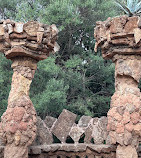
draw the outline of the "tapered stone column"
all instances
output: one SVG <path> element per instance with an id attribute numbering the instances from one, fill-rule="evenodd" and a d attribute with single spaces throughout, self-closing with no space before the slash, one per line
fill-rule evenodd
<path id="1" fill-rule="evenodd" d="M 108 113 L 108 126 L 107 128 L 109 132 L 111 144 L 117 144 L 116 157 L 119 158 L 138 158 L 136 150 L 139 144 L 139 140 L 141 136 L 141 95 L 140 90 L 138 87 L 139 81 L 141 77 L 141 31 L 139 27 L 139 23 L 140 19 L 137 17 L 132 17 L 123 16 L 117 17 L 112 19 L 110 18 L 103 22 L 98 22 L 95 31 L 95 35 L 96 41 L 95 52 L 97 49 L 97 47 L 101 47 L 104 59 L 112 59 L 115 64 L 115 92 L 111 99 L 111 107 Z"/>
<path id="2" fill-rule="evenodd" d="M 0 129 L 0 136 L 4 141 L 6 145 L 4 151 L 4 158 L 28 158 L 28 146 L 32 144 L 36 136 L 36 112 L 34 108 L 33 104 L 29 97 L 30 85 L 34 76 L 35 72 L 37 68 L 37 63 L 41 60 L 46 59 L 50 52 L 54 52 L 58 49 L 56 41 L 57 29 L 55 25 L 50 26 L 41 24 L 37 22 L 32 21 L 24 24 L 22 23 L 18 23 L 8 20 L 5 21 L 1 22 L 0 27 L 0 44 L 1 48 L 0 49 L 4 54 L 7 58 L 12 60 L 12 64 L 11 66 L 14 72 L 13 73 L 11 88 L 10 94 L 9 94 L 7 110 L 6 111 L 1 118 Z"/>

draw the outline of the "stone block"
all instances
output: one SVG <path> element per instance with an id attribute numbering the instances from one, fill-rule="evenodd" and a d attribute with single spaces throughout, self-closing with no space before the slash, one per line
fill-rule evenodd
<path id="1" fill-rule="evenodd" d="M 80 138 L 84 132 L 84 130 L 75 124 L 74 124 L 71 129 L 69 135 L 74 141 L 75 143 L 79 143 L 78 142 Z"/>
<path id="2" fill-rule="evenodd" d="M 5 33 L 3 24 L 0 24 L 0 35 L 3 36 L 4 34 Z"/>
<path id="3" fill-rule="evenodd" d="M 131 144 L 132 140 L 132 134 L 126 130 L 125 129 L 124 136 L 124 144 L 127 145 Z"/>
<path id="4" fill-rule="evenodd" d="M 11 34 L 14 30 L 12 25 L 11 24 L 7 24 L 8 29 L 8 33 Z"/>
<path id="5" fill-rule="evenodd" d="M 90 142 L 91 144 L 92 134 L 92 129 L 93 129 L 91 125 L 89 125 L 85 130 L 85 135 L 84 142 L 89 144 Z"/>
<path id="6" fill-rule="evenodd" d="M 45 124 L 43 120 L 39 117 L 37 117 L 37 134 L 36 141 L 35 142 L 39 145 L 52 144 L 53 142 L 53 138 L 51 133 L 48 128 Z"/>
<path id="7" fill-rule="evenodd" d="M 98 127 L 98 125 L 94 125 L 93 127 L 92 136 L 94 140 L 94 143 L 97 144 L 103 144 L 103 140 L 104 141 L 101 128 Z"/>
<path id="8" fill-rule="evenodd" d="M 31 146 L 29 149 L 29 153 L 34 155 L 38 155 L 41 154 L 41 146 Z"/>
<path id="9" fill-rule="evenodd" d="M 123 25 L 122 25 L 120 17 L 117 17 L 113 19 L 110 27 L 110 32 L 112 33 L 116 33 L 123 32 Z"/>
<path id="10" fill-rule="evenodd" d="M 57 122 L 57 119 L 53 117 L 49 116 L 45 116 L 47 117 L 44 119 L 44 122 L 49 129 L 50 129 L 55 122 L 56 120 Z"/>
<path id="11" fill-rule="evenodd" d="M 67 136 L 68 136 L 72 126 L 75 122 L 76 118 L 77 115 L 65 109 L 63 111 L 58 118 L 58 119 L 54 124 L 54 125 L 51 129 L 52 133 L 63 143 L 67 142 L 66 141 Z"/>
<path id="12" fill-rule="evenodd" d="M 21 56 L 32 57 L 34 59 L 39 60 L 37 61 L 42 60 L 43 60 L 47 58 L 47 55 L 43 54 L 34 53 L 29 50 L 29 51 L 24 49 L 24 48 L 16 46 L 17 47 L 12 48 L 12 49 L 7 51 L 6 53 L 5 51 L 5 55 L 7 59 L 10 59 L 16 56 Z"/>
<path id="13" fill-rule="evenodd" d="M 124 28 L 124 30 L 126 33 L 130 33 L 134 31 L 135 28 L 138 28 L 138 17 L 136 16 L 137 17 L 132 17 L 128 18 L 129 20 L 126 24 Z"/>
<path id="14" fill-rule="evenodd" d="M 17 33 L 22 33 L 23 31 L 23 23 L 15 23 L 14 32 Z"/>
<path id="15" fill-rule="evenodd" d="M 139 28 L 135 28 L 134 31 L 134 36 L 136 44 L 140 42 L 141 36 L 141 29 Z"/>
<path id="16" fill-rule="evenodd" d="M 37 36 L 37 32 L 39 27 L 39 23 L 35 21 L 30 21 L 26 23 L 25 23 L 23 27 L 24 31 L 30 36 Z"/>
<path id="17" fill-rule="evenodd" d="M 135 148 L 129 145 L 130 146 L 122 146 L 118 145 L 116 152 L 116 158 L 138 158 L 137 152 Z"/>
<path id="18" fill-rule="evenodd" d="M 78 123 L 78 126 L 84 128 L 88 127 L 88 125 L 90 121 L 90 120 L 93 118 L 89 116 L 85 116 L 83 115 L 80 119 Z"/>

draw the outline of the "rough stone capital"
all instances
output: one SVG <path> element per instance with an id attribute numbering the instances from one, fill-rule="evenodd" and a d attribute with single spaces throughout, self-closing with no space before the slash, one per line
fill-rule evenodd
<path id="1" fill-rule="evenodd" d="M 102 51 L 102 55 L 104 59 L 112 59 L 115 64 L 115 92 L 111 99 L 111 107 L 108 113 L 108 124 L 107 129 L 108 129 L 111 141 L 111 144 L 119 144 L 117 151 L 117 157 L 123 158 L 127 153 L 127 156 L 137 158 L 137 156 L 135 148 L 137 148 L 139 144 L 139 140 L 141 136 L 141 115 L 140 111 L 141 107 L 141 100 L 140 102 L 141 95 L 140 90 L 138 86 L 141 76 L 141 30 L 138 26 L 139 21 L 139 17 L 135 17 L 119 16 L 121 17 L 109 18 L 103 22 L 97 22 L 97 26 L 96 26 L 94 35 L 96 39 L 95 50 L 96 52 L 98 47 L 100 47 Z M 135 152 L 133 156 L 129 153 L 130 149 Z"/>
<path id="2" fill-rule="evenodd" d="M 36 129 L 37 131 L 36 123 L 37 121 L 36 116 L 36 112 L 34 108 L 33 104 L 29 97 L 30 85 L 34 76 L 35 72 L 37 68 L 37 64 L 40 60 L 44 60 L 48 57 L 50 53 L 56 52 L 59 48 L 58 44 L 56 43 L 58 31 L 55 25 L 51 25 L 51 26 L 39 23 L 35 21 L 30 21 L 26 23 L 16 22 L 12 21 L 8 19 L 0 22 L 0 51 L 3 52 L 6 58 L 12 60 L 12 64 L 11 66 L 13 70 L 11 89 L 8 100 L 8 104 L 6 112 L 2 115 L 1 119 L 0 128 L 0 136 L 6 144 L 4 151 L 4 158 L 28 158 L 28 146 L 32 144 L 36 136 Z"/>

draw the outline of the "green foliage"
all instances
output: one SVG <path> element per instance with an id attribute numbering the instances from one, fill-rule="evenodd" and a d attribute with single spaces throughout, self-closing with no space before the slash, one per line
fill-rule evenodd
<path id="1" fill-rule="evenodd" d="M 7 102 L 8 96 L 10 89 L 11 82 L 12 76 L 11 66 L 11 62 L 4 57 L 4 55 L 0 54 L 0 101 L 1 99 L 0 106 L 0 116 L 2 115 L 5 110 L 7 106 Z"/>
<path id="2" fill-rule="evenodd" d="M 114 91 L 114 67 L 112 63 L 108 61 L 104 61 L 99 55 L 95 55 L 93 50 L 95 42 L 93 36 L 93 31 L 96 21 L 105 20 L 107 17 L 116 15 L 116 9 L 111 0 L 22 0 L 22 2 L 18 0 L 11 1 L 5 0 L 0 2 L 0 8 L 5 8 L 2 13 L 4 18 L 12 18 L 13 20 L 25 22 L 29 20 L 37 20 L 44 23 L 51 24 L 56 24 L 60 31 L 59 34 L 58 42 L 60 46 L 60 51 L 54 55 L 52 55 L 45 60 L 38 63 L 38 68 L 31 86 L 30 95 L 38 114 L 43 118 L 47 115 L 50 115 L 56 117 L 59 115 L 63 108 L 65 108 L 79 115 L 79 117 L 83 115 L 98 116 L 106 115 L 109 108 L 110 98 Z M 2 114 L 6 108 L 8 95 L 10 88 L 11 78 L 12 72 L 10 68 L 10 62 L 1 56 L 0 70 L 1 74 L 0 79 L 0 86 L 1 90 L 0 97 L 1 101 L 0 106 L 1 107 L 0 114 Z"/>
<path id="3" fill-rule="evenodd" d="M 9 0 L 0 0 L 0 15 L 1 19 L 10 18 L 11 18 L 15 17 L 16 13 L 17 13 L 15 8 L 16 8 L 18 0 L 11 0 L 13 1 Z"/>
<path id="4" fill-rule="evenodd" d="M 52 115 L 50 116 L 58 117 L 58 116 L 64 108 L 66 103 L 66 91 L 68 90 L 69 86 L 64 85 L 64 81 L 62 80 L 58 80 L 52 79 L 47 82 L 47 86 L 43 88 L 46 89 L 41 93 L 37 95 L 34 96 L 33 101 L 39 115 L 40 113 L 44 119 L 46 115 Z"/>
<path id="5" fill-rule="evenodd" d="M 40 10 L 42 10 L 42 6 L 40 5 L 38 1 L 33 1 L 29 0 L 31 1 L 27 0 L 29 1 L 23 1 L 19 3 L 21 4 L 18 4 L 16 8 L 17 14 L 15 16 L 15 20 L 17 21 L 21 21 L 26 22 L 32 20 L 36 20 L 40 21 Z"/>
<path id="6" fill-rule="evenodd" d="M 65 27 L 71 23 L 73 25 L 81 24 L 83 22 L 80 19 L 79 11 L 76 5 L 75 5 L 69 0 L 51 0 L 49 4 L 50 5 L 48 5 L 43 9 L 41 15 L 42 13 L 43 18 L 42 20 L 45 24 L 47 21 L 50 25 L 51 23 L 58 24 L 59 24 L 60 28 L 60 29 L 64 29 Z M 56 16 L 53 16 L 54 15 Z"/>
<path id="7" fill-rule="evenodd" d="M 134 15 L 139 16 L 141 13 L 141 1 L 139 0 L 126 0 L 122 1 L 116 0 L 115 1 L 117 5 L 123 12 L 129 16 L 136 16 Z"/>
<path id="8" fill-rule="evenodd" d="M 65 66 L 66 68 L 79 69 L 79 66 L 81 66 L 83 62 L 83 61 L 79 56 L 75 55 L 72 57 L 71 55 L 70 59 L 65 62 Z"/>

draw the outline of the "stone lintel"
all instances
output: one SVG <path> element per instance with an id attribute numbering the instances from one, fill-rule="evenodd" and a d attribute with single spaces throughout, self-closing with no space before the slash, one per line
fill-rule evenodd
<path id="1" fill-rule="evenodd" d="M 63 143 L 65 143 L 67 138 L 69 135 L 69 133 L 72 127 L 75 122 L 76 117 L 77 115 L 65 109 L 64 109 L 60 115 L 58 119 L 53 125 L 51 129 L 51 132 Z"/>
<path id="2" fill-rule="evenodd" d="M 117 47 L 116 46 L 114 47 L 115 46 L 111 47 L 108 49 L 104 49 L 103 47 L 102 52 L 102 57 L 105 59 L 111 59 L 114 57 L 112 56 L 119 55 L 130 55 L 141 56 L 141 48 L 134 48 L 120 47 L 121 46 Z"/>
<path id="3" fill-rule="evenodd" d="M 43 60 L 47 58 L 47 55 L 42 53 L 41 55 L 38 51 L 37 53 L 30 51 L 23 49 L 25 48 L 19 47 L 16 47 L 12 48 L 13 49 L 7 51 L 4 53 L 7 59 L 12 59 L 12 58 L 21 56 L 24 57 L 30 57 L 35 59 L 39 61 L 39 60 Z"/>
<path id="4" fill-rule="evenodd" d="M 141 27 L 140 29 L 139 24 L 140 18 L 137 16 L 132 17 L 122 16 L 118 16 L 120 17 L 109 18 L 105 21 L 101 22 L 97 22 L 94 35 L 96 40 L 95 49 L 96 53 L 97 52 L 97 48 L 100 47 L 102 48 L 102 54 L 104 59 L 112 59 L 112 58 L 115 54 L 126 55 L 141 55 L 141 48 L 140 50 L 141 42 Z"/>
<path id="5" fill-rule="evenodd" d="M 39 153 L 40 155 L 41 149 L 44 152 L 50 152 L 59 151 L 74 152 L 83 152 L 87 150 L 87 148 L 88 148 L 96 152 L 101 153 L 108 153 L 112 152 L 116 150 L 116 146 L 112 145 L 103 145 L 87 144 L 83 144 L 79 143 L 81 144 L 75 144 L 77 145 L 71 144 L 57 144 L 45 145 L 35 146 L 31 146 L 29 149 L 30 152 L 28 153 L 34 153 L 36 156 L 38 149 L 39 151 L 38 155 Z"/>

